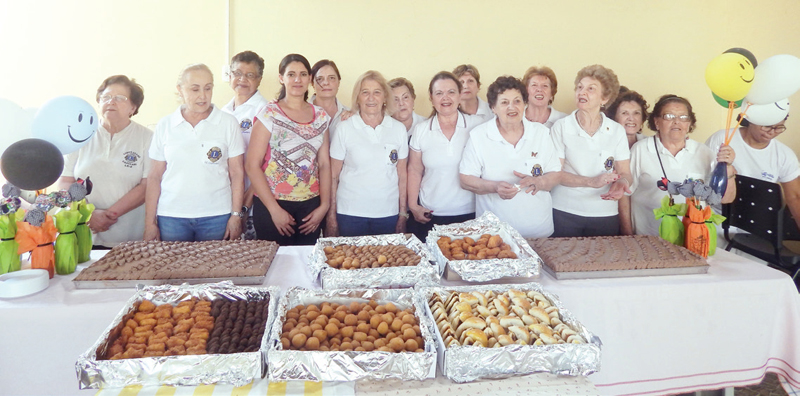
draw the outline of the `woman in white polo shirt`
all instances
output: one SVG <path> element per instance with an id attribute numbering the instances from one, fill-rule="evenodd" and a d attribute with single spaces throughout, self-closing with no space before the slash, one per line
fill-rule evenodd
<path id="1" fill-rule="evenodd" d="M 414 109 L 416 96 L 413 85 L 410 81 L 402 77 L 391 79 L 388 83 L 392 91 L 392 96 L 396 106 L 396 110 L 392 117 L 404 125 L 408 133 L 410 139 L 414 127 L 426 119 L 426 118 L 414 112 Z"/>
<path id="2" fill-rule="evenodd" d="M 553 70 L 546 66 L 533 66 L 528 69 L 523 77 L 522 82 L 526 85 L 528 93 L 528 103 L 525 115 L 526 119 L 532 122 L 538 122 L 549 128 L 558 120 L 568 115 L 555 109 L 551 106 L 557 91 L 557 79 Z"/>
<path id="3" fill-rule="evenodd" d="M 144 229 L 144 206 L 147 175 L 150 168 L 149 148 L 153 134 L 151 130 L 131 120 L 132 116 L 138 113 L 144 99 L 143 88 L 138 84 L 122 74 L 106 78 L 97 90 L 96 99 L 100 106 L 102 121 L 96 133 L 83 147 L 65 156 L 65 163 L 60 182 L 65 187 L 74 183 L 76 179 L 91 177 L 94 187 L 87 200 L 97 206 L 87 224 L 93 233 L 93 243 L 96 248 L 110 248 L 123 241 L 141 240 Z"/>
<path id="4" fill-rule="evenodd" d="M 324 59 L 315 63 L 311 69 L 311 76 L 315 94 L 309 99 L 309 103 L 324 109 L 327 114 L 331 117 L 331 121 L 328 127 L 330 137 L 333 137 L 338 126 L 342 121 L 343 113 L 348 112 L 349 114 L 350 109 L 342 104 L 337 98 L 338 93 L 341 81 L 341 76 L 338 68 L 332 60 Z"/>
<path id="5" fill-rule="evenodd" d="M 221 109 L 236 117 L 244 140 L 246 150 L 249 143 L 253 125 L 258 112 L 266 106 L 267 101 L 261 94 L 258 89 L 263 76 L 264 60 L 253 51 L 244 51 L 235 55 L 231 60 L 229 76 L 229 82 L 235 94 L 234 98 Z M 253 192 L 250 186 L 249 178 L 245 177 L 245 190 L 242 210 L 245 214 L 244 228 L 243 233 L 245 239 L 250 240 L 256 239 L 256 234 L 253 225 L 252 210 Z"/>
<path id="6" fill-rule="evenodd" d="M 320 234 L 321 226 L 329 210 L 330 176 L 330 165 L 328 129 L 330 118 L 323 108 L 309 104 L 307 98 L 312 72 L 308 60 L 300 54 L 289 54 L 282 59 L 278 68 L 281 87 L 277 100 L 271 101 L 258 116 L 249 148 L 246 168 L 258 199 L 254 201 L 254 217 L 257 236 L 262 240 L 276 241 L 280 245 L 314 245 Z"/>
<path id="7" fill-rule="evenodd" d="M 341 124 L 331 143 L 332 187 L 333 196 L 326 235 L 352 236 L 386 234 L 404 231 L 407 217 L 406 184 L 408 141 L 406 129 L 402 124 L 391 117 L 395 104 L 391 97 L 391 91 L 384 77 L 378 71 L 368 71 L 359 77 L 354 86 L 352 101 L 356 113 Z"/>
<path id="8" fill-rule="evenodd" d="M 487 98 L 496 117 L 491 121 L 480 124 L 471 131 L 460 165 L 460 181 L 463 188 L 476 193 L 476 215 L 480 215 L 489 210 L 509 224 L 527 238 L 549 237 L 553 231 L 552 204 L 550 189 L 559 183 L 560 165 L 546 127 L 539 123 L 533 123 L 525 119 L 524 113 L 528 95 L 525 85 L 519 80 L 511 76 L 501 76 L 487 89 Z"/>
<path id="9" fill-rule="evenodd" d="M 460 98 L 461 85 L 456 76 L 449 72 L 444 71 L 436 74 L 429 84 L 430 99 L 433 105 L 433 113 L 430 119 L 423 122 L 415 127 L 409 144 L 408 181 L 408 192 L 409 210 L 413 217 L 409 217 L 408 230 L 424 241 L 429 231 L 437 224 L 459 223 L 475 218 L 475 197 L 472 192 L 461 188 L 458 167 L 471 130 L 481 121 L 478 117 L 467 115 L 458 110 Z"/>
<path id="10" fill-rule="evenodd" d="M 453 74 L 458 78 L 462 85 L 462 90 L 459 109 L 463 112 L 470 115 L 474 115 L 485 121 L 493 117 L 493 114 L 488 103 L 482 100 L 477 96 L 481 86 L 480 79 L 480 74 L 476 67 L 470 64 L 463 64 L 458 66 L 453 70 Z"/>
<path id="11" fill-rule="evenodd" d="M 244 141 L 236 117 L 222 111 L 211 103 L 213 88 L 213 75 L 205 64 L 195 64 L 186 67 L 180 74 L 177 89 L 183 104 L 173 113 L 165 117 L 158 123 L 149 152 L 152 162 L 147 184 L 144 240 L 185 241 L 198 241 L 228 239 L 238 239 L 241 233 L 242 201 L 244 188 L 242 156 L 244 152 Z"/>
<path id="12" fill-rule="evenodd" d="M 619 82 L 613 71 L 600 65 L 591 65 L 580 70 L 575 79 L 575 98 L 577 109 L 572 114 L 555 122 L 551 130 L 552 139 L 562 164 L 562 183 L 552 190 L 554 212 L 553 217 L 555 226 L 554 237 L 618 235 L 620 227 L 618 201 L 629 189 L 632 179 L 630 173 L 630 153 L 624 128 L 601 112 L 602 107 L 613 102 L 619 91 Z"/>

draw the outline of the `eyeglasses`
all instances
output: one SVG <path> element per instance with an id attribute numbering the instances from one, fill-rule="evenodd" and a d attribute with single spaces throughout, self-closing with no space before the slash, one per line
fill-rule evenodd
<path id="1" fill-rule="evenodd" d="M 761 130 L 765 132 L 769 132 L 777 134 L 779 134 L 783 132 L 787 129 L 785 125 L 776 125 L 772 126 L 761 126 Z"/>
<path id="2" fill-rule="evenodd" d="M 322 85 L 326 80 L 330 83 L 334 83 L 338 81 L 338 77 L 335 75 L 331 75 L 327 76 L 319 76 L 315 78 L 315 82 L 320 85 Z"/>
<path id="3" fill-rule="evenodd" d="M 662 119 L 669 122 L 673 121 L 686 122 L 690 122 L 692 118 L 688 115 L 682 115 L 678 116 L 674 114 L 668 113 L 661 115 Z"/>
<path id="4" fill-rule="evenodd" d="M 235 70 L 229 73 L 228 72 L 228 76 L 235 79 L 239 79 L 244 78 L 248 80 L 254 80 L 262 76 L 258 75 L 260 74 L 253 73 L 251 72 L 246 74 L 238 70 Z"/>
<path id="5" fill-rule="evenodd" d="M 113 95 L 115 96 L 108 95 L 104 95 L 99 98 L 99 102 L 102 104 L 108 103 L 112 101 L 119 103 L 125 102 L 129 100 L 128 99 L 127 97 L 123 95 Z"/>

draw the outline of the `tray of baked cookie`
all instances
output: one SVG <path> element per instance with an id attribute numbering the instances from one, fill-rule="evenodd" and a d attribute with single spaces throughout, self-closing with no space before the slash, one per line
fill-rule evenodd
<path id="1" fill-rule="evenodd" d="M 538 372 L 548 372 L 561 375 L 588 375 L 600 369 L 602 342 L 570 313 L 555 295 L 546 291 L 537 283 L 448 287 L 416 287 L 418 303 L 426 308 L 438 348 L 438 365 L 444 376 L 458 382 L 466 382 L 484 378 L 501 378 Z"/>
<path id="2" fill-rule="evenodd" d="M 242 386 L 264 375 L 267 340 L 279 291 L 277 287 L 262 288 L 235 286 L 229 281 L 216 284 L 143 286 L 134 294 L 100 337 L 76 362 L 76 370 L 80 389 L 116 388 L 131 385 L 154 386 L 162 385 L 191 386 L 221 383 Z"/>
<path id="3" fill-rule="evenodd" d="M 230 281 L 237 285 L 262 285 L 278 249 L 277 243 L 270 241 L 234 240 L 228 241 L 183 242 L 143 241 L 124 242 L 114 247 L 98 260 L 89 264 L 72 280 L 75 287 L 81 289 L 112 288 L 134 288 L 138 285 L 190 284 L 211 283 Z"/>

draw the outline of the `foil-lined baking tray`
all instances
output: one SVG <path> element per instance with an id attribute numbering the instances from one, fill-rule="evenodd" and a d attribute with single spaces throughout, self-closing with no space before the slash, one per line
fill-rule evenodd
<path id="1" fill-rule="evenodd" d="M 588 375 L 600 370 L 602 341 L 579 322 L 562 304 L 556 295 L 543 290 L 540 284 L 536 283 L 519 284 L 442 287 L 418 287 L 416 296 L 418 305 L 424 305 L 431 331 L 435 336 L 439 353 L 438 358 L 439 368 L 444 376 L 456 382 L 467 382 L 485 378 L 502 378 L 539 372 L 548 372 L 561 375 Z M 559 311 L 562 322 L 568 325 L 588 342 L 584 344 L 558 344 L 537 346 L 533 345 L 512 345 L 494 348 L 466 345 L 445 347 L 441 334 L 434 321 L 428 302 L 431 296 L 436 293 L 444 299 L 447 292 L 493 291 L 500 294 L 513 288 L 522 291 L 536 291 L 544 295 Z"/>
<path id="2" fill-rule="evenodd" d="M 447 225 L 435 225 L 426 238 L 426 243 L 439 266 L 440 273 L 445 274 L 448 279 L 454 279 L 448 274 L 452 271 L 462 280 L 473 282 L 484 282 L 504 278 L 538 278 L 542 264 L 542 260 L 521 235 L 512 227 L 490 212 L 486 212 L 474 220 Z M 467 237 L 476 239 L 483 234 L 493 234 L 500 235 L 505 243 L 509 245 L 518 258 L 514 259 L 455 260 L 448 260 L 441 251 L 437 243 L 440 237 L 449 237 L 456 239 Z"/>
<path id="3" fill-rule="evenodd" d="M 340 237 L 320 238 L 315 245 L 309 259 L 309 268 L 312 279 L 318 279 L 323 289 L 351 289 L 385 287 L 389 288 L 410 287 L 418 284 L 431 286 L 439 283 L 439 272 L 437 266 L 433 264 L 434 258 L 426 246 L 415 235 L 407 238 L 402 234 L 383 235 L 352 237 Z M 403 266 L 382 268 L 350 269 L 346 270 L 333 268 L 327 264 L 324 248 L 344 244 L 360 246 L 404 245 L 422 258 L 416 266 Z"/>
<path id="4" fill-rule="evenodd" d="M 268 371 L 270 381 L 302 380 L 317 381 L 352 381 L 364 379 L 379 380 L 384 379 L 421 380 L 435 377 L 437 355 L 430 316 L 425 314 L 425 306 L 418 303 L 413 289 L 311 290 L 298 287 L 289 289 L 280 300 L 274 315 L 275 319 L 269 336 Z M 362 303 L 371 299 L 381 304 L 391 302 L 401 309 L 414 308 L 424 343 L 424 352 L 342 351 L 308 351 L 284 350 L 280 341 L 287 310 L 298 305 L 319 304 L 323 302 L 348 304 L 354 301 Z"/>
<path id="5" fill-rule="evenodd" d="M 131 385 L 156 386 L 160 385 L 189 386 L 218 383 L 225 383 L 240 387 L 265 374 L 265 360 L 270 326 L 275 318 L 274 314 L 279 295 L 279 288 L 275 286 L 264 288 L 234 286 L 229 280 L 218 284 L 186 285 L 142 286 L 128 301 L 124 307 L 94 345 L 77 359 L 76 368 L 80 389 L 119 388 Z M 267 322 L 259 351 L 227 354 L 217 354 L 151 357 L 134 359 L 102 360 L 113 342 L 112 335 L 118 335 L 127 320 L 136 312 L 136 308 L 141 301 L 148 300 L 157 305 L 168 303 L 174 305 L 181 301 L 188 300 L 194 297 L 209 300 L 220 299 L 258 301 L 269 297 L 269 306 Z"/>

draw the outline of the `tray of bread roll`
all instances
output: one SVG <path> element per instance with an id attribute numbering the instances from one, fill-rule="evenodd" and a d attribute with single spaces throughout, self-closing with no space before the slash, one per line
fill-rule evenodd
<path id="1" fill-rule="evenodd" d="M 543 290 L 537 282 L 524 284 L 445 287 L 417 287 L 418 303 L 426 307 L 426 312 L 430 317 L 439 352 L 438 364 L 444 376 L 458 382 L 466 382 L 484 378 L 501 378 L 538 372 L 547 372 L 563 375 L 588 375 L 599 370 L 602 342 L 563 307 L 558 297 Z"/>
<path id="2" fill-rule="evenodd" d="M 706 274 L 710 266 L 703 257 L 681 246 L 675 245 L 657 236 L 639 235 L 629 235 L 627 236 L 616 236 L 527 239 L 528 243 L 543 258 L 545 271 L 557 279 L 578 279 L 673 275 Z"/>
<path id="3" fill-rule="evenodd" d="M 144 286 L 135 293 L 93 346 L 78 358 L 76 366 L 80 389 L 119 388 L 130 385 L 157 386 L 163 385 L 190 386 L 221 383 L 242 386 L 264 376 L 268 334 L 279 295 L 278 287 L 260 288 L 236 286 L 229 281 L 215 284 Z"/>
<path id="4" fill-rule="evenodd" d="M 435 225 L 426 238 L 426 243 L 439 266 L 440 272 L 448 280 L 462 280 L 472 282 L 486 282 L 496 280 L 510 280 L 514 278 L 538 278 L 542 261 L 537 254 L 517 231 L 507 223 L 501 221 L 492 212 L 486 212 L 478 218 L 465 222 L 446 225 Z"/>
<path id="5" fill-rule="evenodd" d="M 418 284 L 427 285 L 438 285 L 439 278 L 438 267 L 433 263 L 434 259 L 427 246 L 414 236 L 407 237 L 402 234 L 392 234 L 356 237 L 338 237 L 320 238 L 315 245 L 308 261 L 308 267 L 313 279 L 318 279 L 323 289 L 384 288 L 410 287 Z"/>
<path id="6" fill-rule="evenodd" d="M 138 285 L 144 285 L 216 283 L 229 280 L 238 285 L 262 285 L 278 249 L 277 243 L 270 241 L 246 240 L 224 240 L 220 241 L 188 242 L 139 241 L 124 242 L 114 247 L 98 260 L 92 263 L 73 279 L 75 287 L 81 289 L 108 288 L 132 288 Z"/>
<path id="7" fill-rule="evenodd" d="M 385 379 L 420 380 L 435 377 L 437 352 L 424 306 L 417 304 L 413 289 L 359 289 L 311 290 L 295 287 L 288 290 L 278 303 L 269 339 L 268 370 L 270 381 L 304 380 L 309 381 L 352 381 L 364 379 L 379 380 Z"/>

